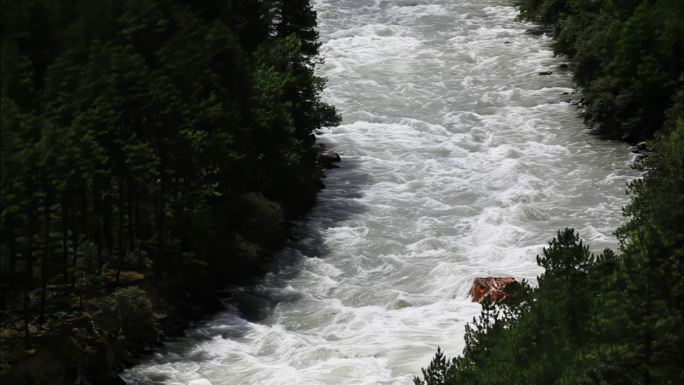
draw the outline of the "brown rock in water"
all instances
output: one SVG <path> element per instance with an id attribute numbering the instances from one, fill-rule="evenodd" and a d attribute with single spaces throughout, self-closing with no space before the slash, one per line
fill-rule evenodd
<path id="1" fill-rule="evenodd" d="M 485 296 L 490 296 L 494 301 L 498 301 L 506 297 L 505 288 L 512 284 L 519 284 L 515 278 L 511 277 L 479 277 L 474 280 L 469 293 L 472 297 L 472 301 L 475 302 L 481 303 Z"/>

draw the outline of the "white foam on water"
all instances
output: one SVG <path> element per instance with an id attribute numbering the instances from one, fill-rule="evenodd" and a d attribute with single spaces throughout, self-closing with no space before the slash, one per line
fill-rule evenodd
<path id="1" fill-rule="evenodd" d="M 261 317 L 250 317 L 233 307 L 196 326 L 183 338 L 169 342 L 164 350 L 122 374 L 129 384 L 354 384 L 409 384 L 440 346 L 451 356 L 461 352 L 464 327 L 481 309 L 466 296 L 473 277 L 507 274 L 532 281 L 540 271 L 534 259 L 558 229 L 574 226 L 596 251 L 616 244 L 612 232 L 622 221 L 620 208 L 627 202 L 624 183 L 635 176 L 626 144 L 599 140 L 587 134 L 576 110 L 561 93 L 573 91 L 569 74 L 557 69 L 562 59 L 553 57 L 548 38 L 523 34 L 530 25 L 515 21 L 516 9 L 492 0 L 316 0 L 325 63 L 318 70 L 330 80 L 325 97 L 338 108 L 344 118 L 342 126 L 325 130 L 318 139 L 343 154 L 342 168 L 330 171 L 317 206 L 307 220 L 295 227 L 298 238 L 282 252 L 283 268 L 266 276 L 260 284 L 234 291 L 254 297 L 253 306 L 265 308 Z M 551 70 L 554 74 L 540 77 L 537 72 Z"/>

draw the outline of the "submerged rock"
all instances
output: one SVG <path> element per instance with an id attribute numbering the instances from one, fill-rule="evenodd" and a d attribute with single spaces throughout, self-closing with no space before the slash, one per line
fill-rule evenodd
<path id="1" fill-rule="evenodd" d="M 551 71 L 542 71 L 537 74 L 542 75 L 550 75 L 554 73 Z"/>
<path id="2" fill-rule="evenodd" d="M 530 35 L 537 36 L 543 35 L 545 34 L 549 34 L 553 33 L 553 27 L 549 26 L 538 26 L 525 30 L 525 33 Z"/>
<path id="3" fill-rule="evenodd" d="M 393 308 L 396 309 L 401 309 L 406 308 L 414 306 L 413 305 L 407 301 L 403 300 L 404 299 L 399 299 L 393 304 Z"/>
<path id="4" fill-rule="evenodd" d="M 188 385 L 212 385 L 212 384 L 209 380 L 202 378 L 198 379 L 191 380 L 189 381 Z"/>
<path id="5" fill-rule="evenodd" d="M 472 296 L 472 301 L 475 302 L 481 303 L 486 296 L 490 296 L 493 301 L 498 301 L 506 297 L 507 294 L 505 290 L 509 285 L 519 285 L 519 283 L 514 277 L 479 277 L 474 280 L 468 295 Z"/>

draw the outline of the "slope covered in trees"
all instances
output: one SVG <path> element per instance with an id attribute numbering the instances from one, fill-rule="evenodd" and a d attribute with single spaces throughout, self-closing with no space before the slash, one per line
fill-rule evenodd
<path id="1" fill-rule="evenodd" d="M 592 254 L 576 233 L 569 229 L 559 232 L 537 260 L 546 271 L 538 278 L 538 288 L 527 287 L 499 303 L 484 303 L 480 318 L 467 327 L 463 354 L 450 360 L 440 350 L 420 378 L 413 380 L 417 385 L 572 384 L 682 384 L 684 380 L 684 176 L 684 3 L 678 0 L 624 1 L 522 0 L 522 17 L 556 25 L 555 49 L 572 60 L 576 80 L 589 104 L 587 119 L 601 134 L 628 139 L 650 138 L 655 134 L 655 153 L 641 165 L 645 176 L 629 185 L 633 201 L 624 209 L 629 221 L 617 231 L 620 241 L 619 251 L 606 250 L 597 255 Z"/>
<path id="2" fill-rule="evenodd" d="M 325 82 L 314 74 L 318 51 L 316 16 L 308 0 L 289 1 L 275 0 L 185 1 L 166 0 L 90 1 L 2 1 L 1 103 L 2 231 L 1 371 L 16 384 L 27 382 L 59 384 L 85 376 L 97 383 L 140 348 L 156 342 L 160 331 L 197 310 L 190 304 L 201 303 L 211 290 L 262 271 L 284 240 L 287 221 L 309 207 L 321 185 L 314 131 L 339 122 L 335 110 L 319 98 Z"/>
<path id="3" fill-rule="evenodd" d="M 556 54 L 565 55 L 571 60 L 576 84 L 582 89 L 587 107 L 586 121 L 599 133 L 608 137 L 637 141 L 651 138 L 664 124 L 672 128 L 684 105 L 684 3 L 680 0 L 630 0 L 608 1 L 586 0 L 520 0 L 521 17 L 529 20 L 555 26 L 555 39 L 553 47 Z"/>

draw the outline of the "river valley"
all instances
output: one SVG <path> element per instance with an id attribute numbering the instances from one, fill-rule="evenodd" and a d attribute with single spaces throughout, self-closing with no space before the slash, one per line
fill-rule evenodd
<path id="1" fill-rule="evenodd" d="M 564 59 L 553 57 L 548 37 L 525 34 L 533 25 L 516 21 L 517 10 L 507 2 L 484 0 L 316 0 L 324 63 L 317 70 L 328 79 L 326 98 L 339 109 L 344 123 L 320 133 L 319 141 L 342 155 L 341 168 L 330 170 L 315 208 L 305 220 L 295 225 L 291 241 L 278 257 L 279 267 L 254 286 L 228 289 L 228 309 L 190 328 L 186 336 L 169 341 L 165 347 L 121 375 L 129 384 L 208 385 L 249 384 L 270 385 L 407 384 L 429 361 L 439 345 L 452 357 L 462 350 L 464 325 L 479 313 L 480 307 L 466 295 L 474 277 L 506 274 L 532 281 L 540 272 L 534 258 L 559 229 L 573 226 L 595 251 L 617 245 L 612 232 L 623 220 L 619 210 L 628 201 L 624 185 L 636 175 L 628 145 L 591 136 L 583 125 L 579 109 L 566 101 L 574 97 L 570 72 L 559 68 Z"/>

